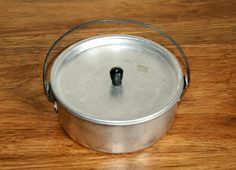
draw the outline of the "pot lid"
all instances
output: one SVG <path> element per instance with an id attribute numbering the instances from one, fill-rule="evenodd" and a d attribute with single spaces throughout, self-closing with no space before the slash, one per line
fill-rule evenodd
<path id="1" fill-rule="evenodd" d="M 164 113 L 178 101 L 183 89 L 183 76 L 181 68 L 175 56 L 164 47 L 154 42 L 147 39 L 135 36 L 125 35 L 106 35 L 89 38 L 74 44 L 62 52 L 53 64 L 50 77 L 53 92 L 58 102 L 73 114 L 79 117 L 98 123 L 119 125 L 130 124 L 147 121 Z"/>

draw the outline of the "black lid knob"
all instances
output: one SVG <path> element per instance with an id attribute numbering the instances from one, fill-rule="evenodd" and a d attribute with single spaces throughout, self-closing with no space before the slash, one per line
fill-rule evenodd
<path id="1" fill-rule="evenodd" d="M 110 78 L 111 76 L 112 84 L 115 86 L 120 86 L 122 83 L 123 73 L 123 69 L 119 67 L 113 67 L 110 71 Z"/>

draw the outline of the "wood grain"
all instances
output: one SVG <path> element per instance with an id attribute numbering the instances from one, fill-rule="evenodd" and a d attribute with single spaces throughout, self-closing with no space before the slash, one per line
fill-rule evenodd
<path id="1" fill-rule="evenodd" d="M 129 1 L 125 0 L 99 0 L 61 1 L 1 0 L 0 5 L 0 127 L 0 169 L 83 169 L 199 169 L 236 169 L 236 39 L 236 1 L 224 0 L 179 1 L 175 0 L 170 1 L 142 0 Z M 126 18 L 138 20 L 159 26 L 172 35 L 182 46 L 191 63 L 192 71 L 192 81 L 179 106 L 174 124 L 168 134 L 159 142 L 144 150 L 135 153 L 116 155 L 100 153 L 84 148 L 73 141 L 66 135 L 60 126 L 57 116 L 52 110 L 52 106 L 47 100 L 42 87 L 42 64 L 46 53 L 51 43 L 71 26 L 81 22 L 102 18 Z M 142 35 L 156 39 L 153 33 L 144 29 L 135 29 L 124 26 L 111 26 L 98 25 L 98 26 L 83 30 L 74 37 L 69 38 L 68 42 L 73 40 L 109 32 Z M 171 45 L 167 43 L 167 47 L 173 49 Z"/>

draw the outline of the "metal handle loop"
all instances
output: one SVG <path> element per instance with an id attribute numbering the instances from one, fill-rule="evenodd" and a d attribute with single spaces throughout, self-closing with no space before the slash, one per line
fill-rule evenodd
<path id="1" fill-rule="evenodd" d="M 186 69 L 186 73 L 184 75 L 184 89 L 187 87 L 190 81 L 190 65 L 188 60 L 185 54 L 180 46 L 171 36 L 160 29 L 151 25 L 141 22 L 133 20 L 125 19 L 104 19 L 100 20 L 95 20 L 88 22 L 76 25 L 68 30 L 55 41 L 49 49 L 49 50 L 46 56 L 43 66 L 43 84 L 45 93 L 48 97 L 49 101 L 53 102 L 54 101 L 55 101 L 54 97 L 52 93 L 49 80 L 47 80 L 47 72 L 48 60 L 51 53 L 55 46 L 61 42 L 67 35 L 78 29 L 80 29 L 97 23 L 114 22 L 120 22 L 134 24 L 146 27 L 157 32 L 164 37 L 169 40 L 174 44 L 181 54 L 184 60 Z"/>

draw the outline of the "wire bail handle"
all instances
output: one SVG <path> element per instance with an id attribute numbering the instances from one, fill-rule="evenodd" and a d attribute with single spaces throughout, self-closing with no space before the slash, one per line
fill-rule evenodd
<path id="1" fill-rule="evenodd" d="M 173 43 L 178 50 L 182 56 L 184 60 L 185 64 L 186 72 L 185 72 L 183 77 L 184 85 L 184 89 L 186 89 L 190 81 L 190 65 L 188 60 L 183 50 L 177 42 L 168 34 L 161 30 L 161 29 L 145 23 L 133 20 L 125 19 L 103 19 L 99 20 L 95 20 L 87 22 L 80 24 L 78 24 L 71 28 L 63 34 L 52 44 L 47 53 L 43 66 L 43 84 L 45 93 L 47 96 L 49 101 L 51 102 L 55 102 L 55 99 L 53 93 L 51 89 L 50 82 L 47 78 L 47 71 L 48 61 L 51 54 L 51 53 L 55 47 L 57 45 L 68 35 L 76 30 L 86 27 L 90 25 L 93 25 L 97 23 L 114 23 L 112 22 L 120 23 L 118 22 L 124 23 L 128 23 L 142 26 L 150 29 L 155 31 Z"/>

